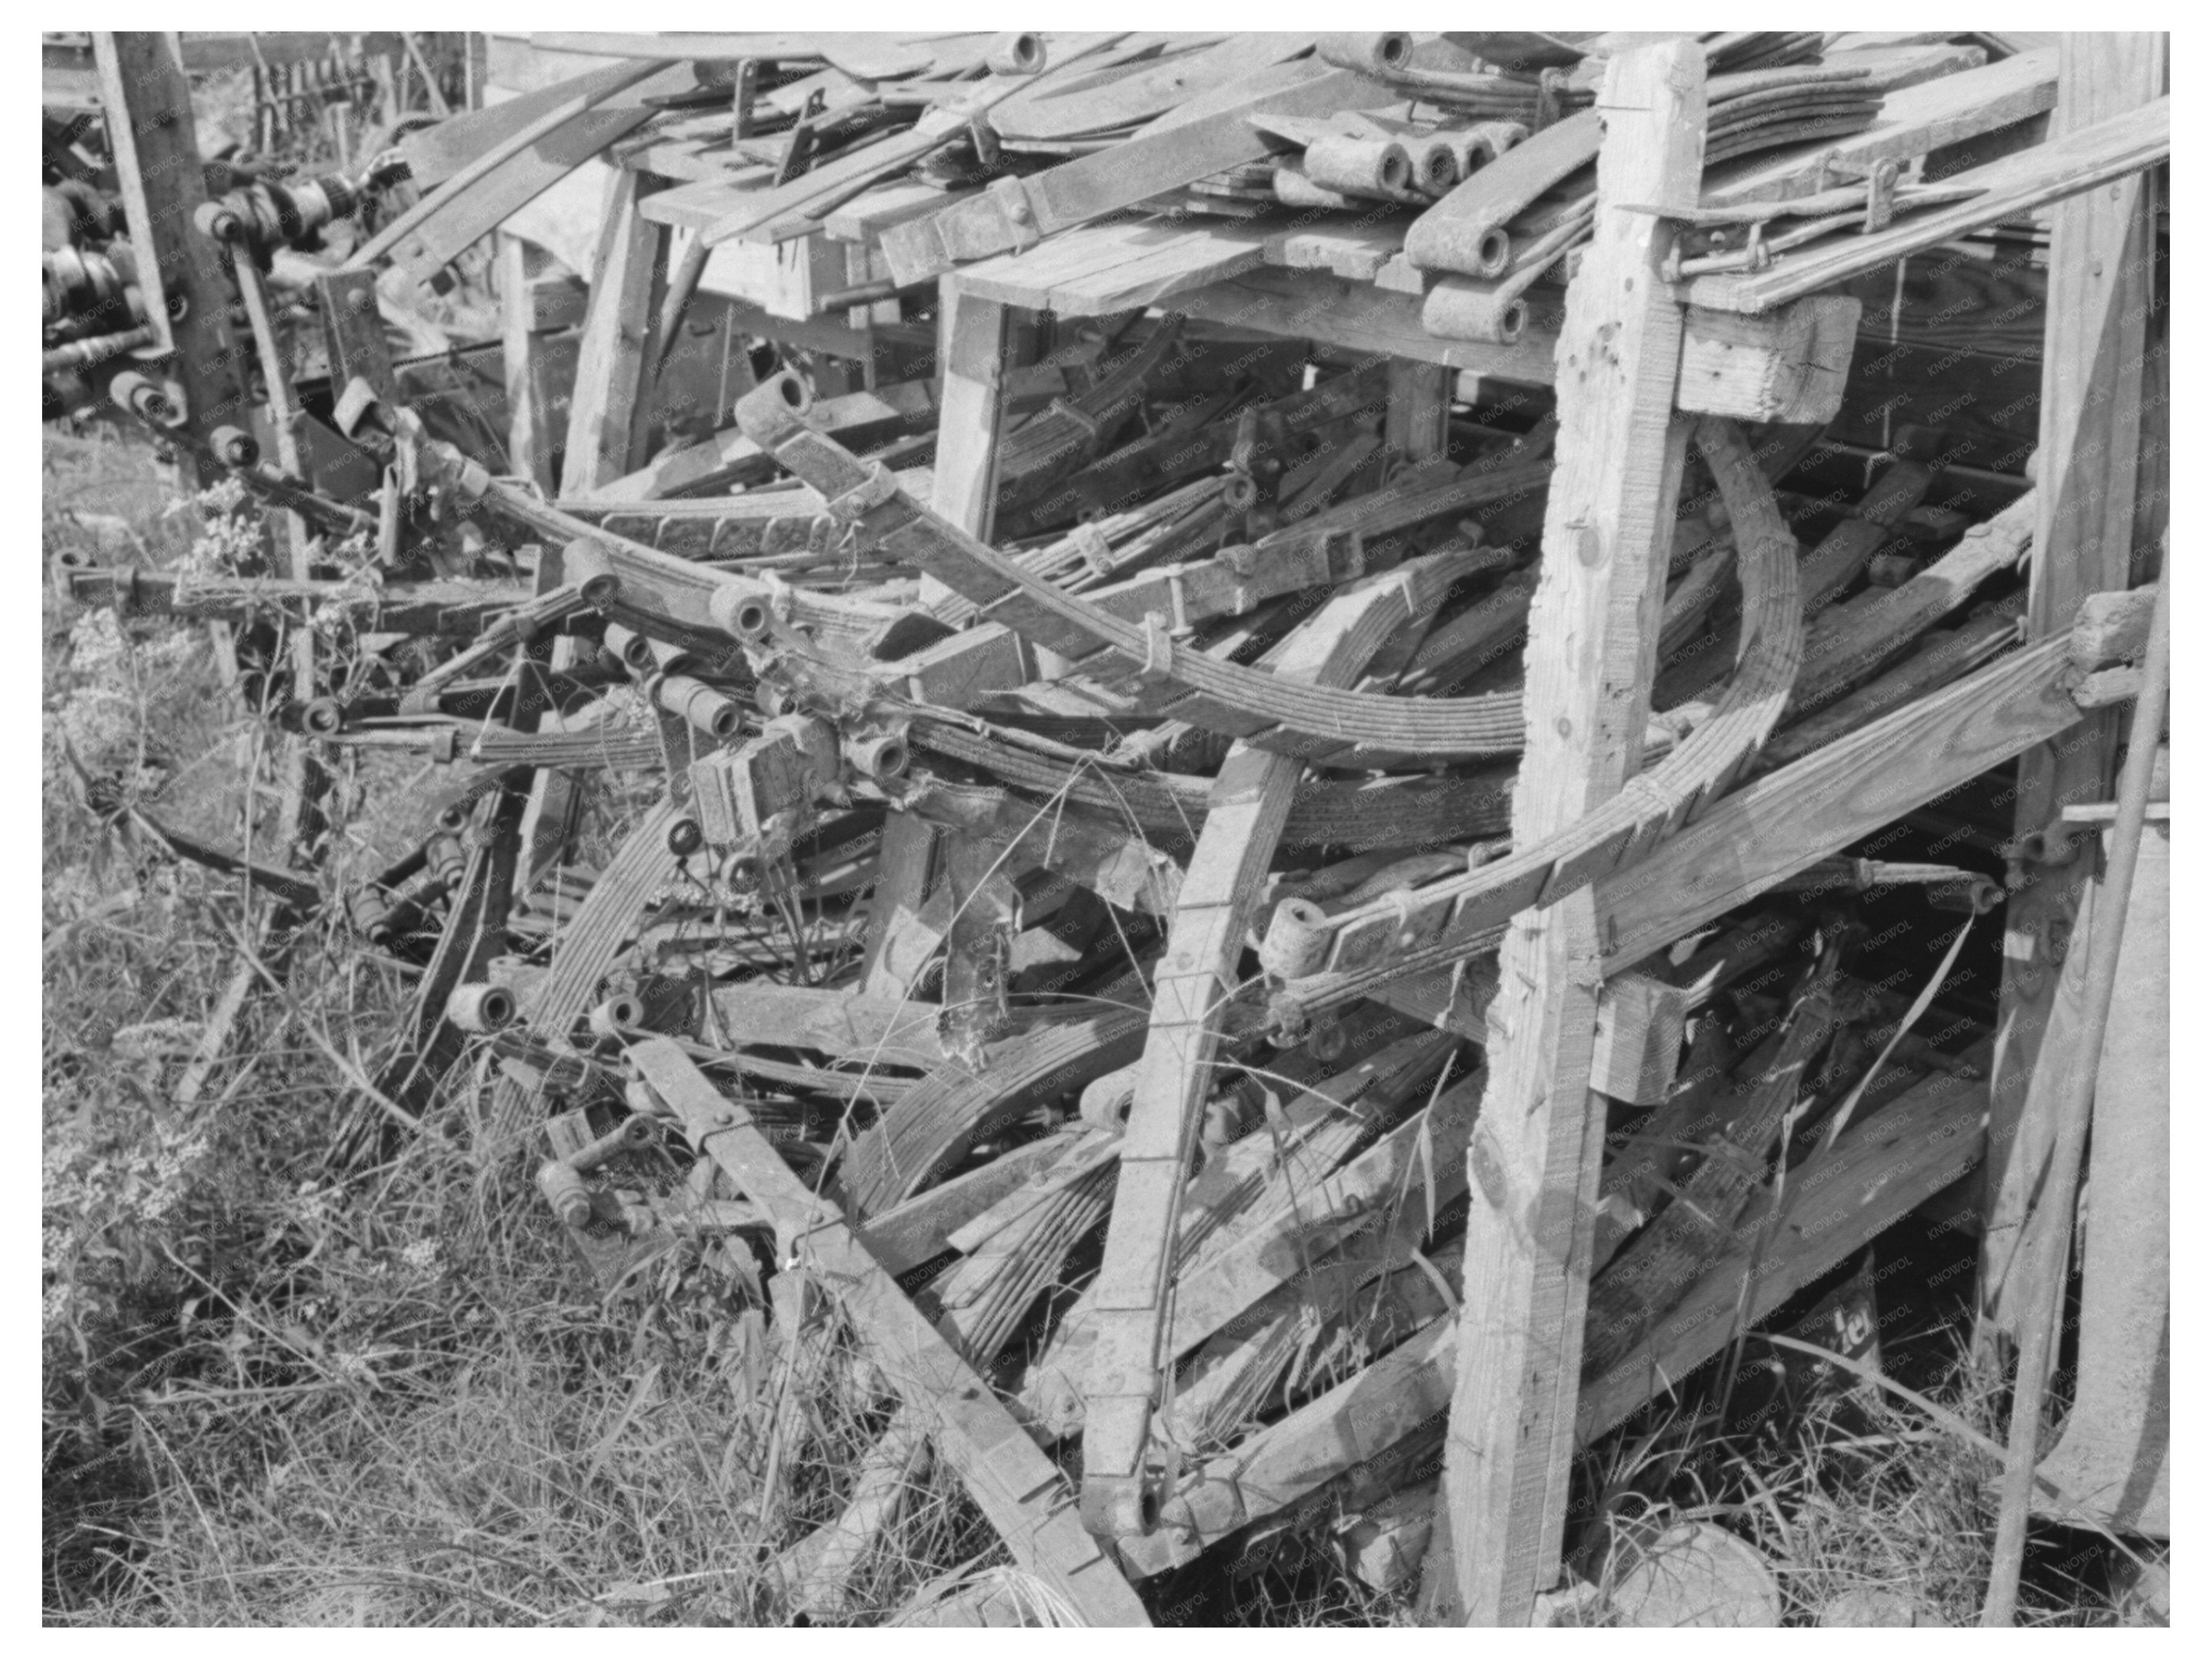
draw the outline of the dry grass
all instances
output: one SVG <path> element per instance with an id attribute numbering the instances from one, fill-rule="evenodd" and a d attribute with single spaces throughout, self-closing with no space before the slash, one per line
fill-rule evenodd
<path id="1" fill-rule="evenodd" d="M 260 750 L 257 726 L 232 713 L 198 631 L 73 614 L 50 599 L 45 623 L 50 761 L 45 800 L 43 1572 L 47 1621 L 65 1624 L 776 1624 L 791 1615 L 760 1563 L 837 1512 L 848 1472 L 885 1423 L 890 1406 L 835 1329 L 787 1368 L 755 1302 L 758 1265 L 690 1247 L 653 1260 L 603 1298 L 516 1168 L 474 1169 L 466 1124 L 483 1074 L 465 1067 L 420 1136 L 385 1165 L 331 1177 L 326 1152 L 349 1114 L 351 1070 L 388 1034 L 404 987 L 336 930 L 313 929 L 294 947 L 283 999 L 258 999 L 197 1106 L 175 1106 L 176 1083 L 236 954 L 236 885 L 158 857 L 94 813 L 61 744 L 176 826 L 234 845 Z M 48 435 L 46 551 L 138 537 L 141 556 L 173 557 L 191 543 L 142 445 L 98 434 Z M 1002 1559 L 981 1520 L 945 1477 L 930 1476 L 897 1534 L 850 1586 L 854 1618 L 878 1618 L 947 1568 Z M 405 809 L 343 825 L 338 859 L 358 868 L 398 846 L 410 829 Z M 775 1452 L 781 1474 L 763 1513 L 763 1481 L 779 1394 L 791 1401 Z M 398 776 L 349 781 L 366 801 L 422 798 Z"/>
<path id="2" fill-rule="evenodd" d="M 100 1622 L 177 1624 L 761 1624 L 786 1619 L 749 1546 L 763 1539 L 760 1325 L 742 1320 L 732 1287 L 696 1261 L 668 1261 L 628 1294 L 602 1304 L 580 1292 L 576 1266 L 520 1191 L 501 1192 L 477 1244 L 453 1224 L 469 1188 L 428 1145 L 385 1172 L 331 1195 L 325 1258 L 239 1299 L 223 1342 L 246 1350 L 228 1370 L 210 1363 L 189 1398 L 133 1409 L 133 1431 L 155 1480 L 94 1614 Z M 793 1377 L 806 1405 L 792 1517 L 866 1424 L 836 1372 Z M 786 1542 L 787 1522 L 763 1541 Z"/>
<path id="3" fill-rule="evenodd" d="M 1595 1498 L 1579 1565 L 1606 1590 L 1631 1536 L 1656 1522 L 1712 1522 L 1753 1544 L 1775 1575 L 1785 1625 L 1832 1623 L 1850 1603 L 1887 1602 L 1890 1612 L 1911 1611 L 1921 1625 L 1977 1626 L 1990 1565 L 2006 1399 L 1960 1352 L 1948 1366 L 1934 1395 L 1922 1397 L 1833 1368 L 1816 1391 L 1785 1403 L 1754 1427 L 1723 1435 L 1710 1417 L 1685 1413 L 1636 1432 L 1632 1425 L 1594 1449 L 1583 1474 Z M 2050 1529 L 2032 1534 L 2018 1622 L 2026 1626 L 2099 1626 L 2137 1622 L 2118 1591 L 2122 1553 L 2098 1534 Z"/>

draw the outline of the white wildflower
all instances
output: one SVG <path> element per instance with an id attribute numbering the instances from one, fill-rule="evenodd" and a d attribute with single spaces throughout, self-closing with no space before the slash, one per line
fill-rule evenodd
<path id="1" fill-rule="evenodd" d="M 72 625 L 70 632 L 70 666 L 75 672 L 88 677 L 98 676 L 123 666 L 130 647 L 113 610 L 101 607 L 87 609 Z"/>
<path id="2" fill-rule="evenodd" d="M 309 618 L 310 625 L 319 635 L 331 639 L 373 618 L 381 585 L 381 574 L 372 566 L 361 566 L 350 571 L 343 581 L 319 602 Z"/>
<path id="3" fill-rule="evenodd" d="M 198 492 L 193 499 L 196 506 L 204 517 L 234 514 L 246 507 L 249 499 L 245 482 L 234 475 L 223 477 Z"/>
<path id="4" fill-rule="evenodd" d="M 203 529 L 183 564 L 185 571 L 198 574 L 233 574 L 259 559 L 262 553 L 261 520 L 241 481 L 229 477 L 201 491 L 193 500 L 203 518 Z"/>
<path id="5" fill-rule="evenodd" d="M 201 1028 L 198 1022 L 182 1018 L 171 1017 L 128 1025 L 115 1032 L 112 1043 L 123 1059 L 134 1060 L 188 1057 L 198 1047 Z"/>

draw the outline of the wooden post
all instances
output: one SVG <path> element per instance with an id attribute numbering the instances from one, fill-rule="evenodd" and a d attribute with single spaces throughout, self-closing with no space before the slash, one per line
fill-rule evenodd
<path id="1" fill-rule="evenodd" d="M 1448 439 L 1447 423 L 1455 373 L 1448 368 L 1395 357 L 1389 363 L 1389 381 L 1384 431 L 1386 449 L 1416 463 L 1444 455 Z"/>
<path id="2" fill-rule="evenodd" d="M 2153 179 L 2143 173 L 2062 200 L 2053 210 L 2037 471 L 2039 512 L 2027 618 L 2031 638 L 2065 630 L 2087 594 L 2130 586 L 2144 374 L 2143 346 L 2153 290 Z M 2069 865 L 2020 866 L 2027 883 L 2008 902 L 1991 1097 L 1981 1273 L 1981 1352 L 1996 1335 L 2019 1339 L 2012 1264 L 2035 1259 L 2022 1224 L 2049 1159 L 2056 1126 L 2057 1091 L 2031 1087 L 2063 971 L 2067 945 L 2096 860 L 2087 842 Z M 2051 139 L 2154 100 L 2166 89 L 2167 35 L 2096 32 L 2063 36 Z M 2094 712 L 2084 726 L 2022 757 L 2014 822 L 2018 836 L 2049 828 L 2065 805 L 2110 799 L 2119 711 Z M 2038 1214 L 2070 1213 L 2069 1206 L 2045 1204 Z"/>
<path id="3" fill-rule="evenodd" d="M 939 362 L 941 386 L 939 430 L 931 505 L 933 510 L 987 543 L 993 538 L 1011 307 L 964 292 L 956 275 L 941 279 Z M 926 607 L 949 597 L 951 589 L 925 575 L 921 597 Z"/>
<path id="4" fill-rule="evenodd" d="M 639 213 L 640 174 L 617 167 L 610 180 L 581 340 L 560 478 L 561 495 L 580 495 L 632 470 L 636 459 L 638 421 L 647 371 L 645 359 L 659 284 L 656 273 L 666 233 Z M 522 852 L 517 871 L 518 893 L 527 893 L 562 853 L 573 831 L 578 797 L 569 777 L 556 770 L 541 769 L 536 775 L 521 826 Z M 578 658 L 578 641 L 565 634 L 553 641 L 549 665 L 558 672 L 574 666 Z M 540 717 L 540 730 L 563 730 L 560 716 L 549 712 Z"/>
<path id="5" fill-rule="evenodd" d="M 1570 294 L 1556 361 L 1560 429 L 1526 658 L 1528 738 L 1514 808 L 1515 840 L 1524 846 L 1572 823 L 1637 775 L 1655 660 L 1668 550 L 1688 425 L 1674 413 L 1683 316 L 1659 270 L 1669 238 L 1653 216 L 1618 210 L 1613 204 L 1693 204 L 1698 192 L 1705 114 L 1703 58 L 1692 42 L 1677 40 L 1613 58 L 1599 100 L 1608 129 L 1600 156 L 1595 234 Z M 1430 1623 L 1523 1626 L 1558 1573 L 1604 1111 L 1589 1087 L 1601 967 L 1594 896 L 1587 891 L 1516 917 L 1500 955 L 1501 990 L 1489 1013 L 1489 1085 L 1468 1153 L 1471 1192 L 1458 1364 L 1436 1525 L 1425 1571 L 1422 1610 Z"/>
<path id="6" fill-rule="evenodd" d="M 646 390 L 646 348 L 651 334 L 656 270 L 667 232 L 639 212 L 641 175 L 627 168 L 616 168 L 609 180 L 567 432 L 559 493 L 565 497 L 588 494 L 594 486 L 635 470 L 637 420 Z"/>
<path id="7" fill-rule="evenodd" d="M 221 423 L 248 424 L 238 348 L 228 319 L 231 295 L 214 242 L 196 229 L 192 216 L 206 198 L 189 86 L 177 35 L 156 32 L 94 33 L 94 47 L 112 145 L 145 307 L 167 356 L 167 372 L 182 389 L 189 430 L 204 438 Z M 198 460 L 198 483 L 204 488 L 228 475 L 219 463 Z"/>
<path id="8" fill-rule="evenodd" d="M 289 477 L 304 476 L 295 426 L 301 413 L 294 401 L 288 369 L 264 283 L 245 243 L 233 243 L 233 273 L 260 356 L 268 420 L 274 436 L 278 466 Z M 282 805 L 277 832 L 283 856 L 289 860 L 308 853 L 326 827 L 319 805 L 330 780 L 307 736 L 291 736 L 282 745 Z M 314 630 L 303 626 L 289 629 L 287 641 L 295 698 L 315 697 L 319 689 Z M 275 521 L 287 575 L 298 583 L 311 580 L 309 540 L 307 526 L 297 514 L 286 509 Z"/>
<path id="9" fill-rule="evenodd" d="M 534 313 L 530 287 L 530 245 L 522 238 L 502 232 L 497 235 L 497 265 L 502 341 L 502 363 L 508 408 L 507 448 L 511 470 L 550 490 L 553 482 L 550 447 L 537 394 Z"/>
<path id="10" fill-rule="evenodd" d="M 431 113 L 442 119 L 451 113 L 449 102 L 439 83 L 434 71 L 422 52 L 419 44 L 411 33 L 402 32 L 401 37 L 404 48 L 423 80 Z M 471 107 L 475 107 L 477 102 L 471 77 Z"/>
<path id="11" fill-rule="evenodd" d="M 939 431 L 931 506 L 937 512 L 988 543 L 994 530 L 1011 307 L 963 292 L 957 276 L 949 275 L 940 280 L 940 318 L 938 356 L 941 387 Z M 902 995 L 910 988 L 910 975 L 900 972 L 885 955 L 903 915 L 921 911 L 939 831 L 933 826 L 895 813 L 886 831 L 885 849 L 871 908 L 866 981 L 881 990 Z M 922 577 L 921 599 L 925 609 L 951 597 L 952 590 L 931 575 Z"/>

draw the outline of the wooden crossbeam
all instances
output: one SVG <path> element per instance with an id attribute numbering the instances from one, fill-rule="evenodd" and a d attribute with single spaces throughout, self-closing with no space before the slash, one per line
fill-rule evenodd
<path id="1" fill-rule="evenodd" d="M 1530 326 L 1510 345 L 1454 339 L 1431 335 L 1422 325 L 1420 297 L 1344 279 L 1322 270 L 1282 270 L 1264 267 L 1177 295 L 1173 307 L 1187 316 L 1278 336 L 1306 338 L 1370 356 L 1385 355 L 1425 362 L 1525 385 L 1550 385 L 1558 337 Z"/>
<path id="2" fill-rule="evenodd" d="M 1765 891 L 1784 878 L 2078 724 L 2084 712 L 2072 693 L 2083 672 L 2068 659 L 2068 641 L 2059 637 L 2022 650 L 1740 788 L 1642 861 L 1603 878 L 1596 885 L 1605 973 L 1620 972 Z"/>

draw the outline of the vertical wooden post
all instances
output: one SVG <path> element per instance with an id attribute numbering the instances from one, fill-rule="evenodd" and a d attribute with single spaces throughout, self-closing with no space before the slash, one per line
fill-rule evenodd
<path id="1" fill-rule="evenodd" d="M 663 249 L 663 232 L 638 211 L 640 175 L 618 167 L 610 179 L 581 341 L 560 480 L 562 495 L 580 495 L 632 469 L 654 306 L 656 257 Z M 556 770 L 538 772 L 521 824 L 522 853 L 517 872 L 518 893 L 527 893 L 562 854 L 573 833 L 579 798 L 570 779 Z M 574 666 L 579 653 L 576 641 L 566 635 L 554 640 L 549 665 L 557 671 Z M 540 730 L 563 730 L 562 718 L 550 711 L 540 717 Z"/>
<path id="2" fill-rule="evenodd" d="M 174 35 L 143 32 L 94 33 L 94 58 L 128 228 L 140 258 L 139 284 L 143 307 L 160 334 L 167 373 L 182 392 L 189 428 L 204 435 L 220 422 L 246 421 L 240 348 L 228 319 L 228 290 L 215 247 L 190 222 L 206 194 L 188 87 Z M 212 619 L 206 625 L 223 684 L 234 687 L 240 672 L 231 625 Z M 186 464 L 196 488 L 206 488 L 226 477 L 226 470 L 210 456 L 195 451 Z M 225 1021 L 209 1027 L 216 1046 L 206 1056 L 210 1066 L 228 1027 Z M 172 294 L 181 298 L 184 317 L 173 322 L 167 314 Z M 115 328 L 129 322 L 118 301 Z"/>
<path id="3" fill-rule="evenodd" d="M 2037 471 L 2039 514 L 2027 620 L 2032 638 L 2066 629 L 2086 594 L 2129 586 L 2134 538 L 2146 326 L 2153 290 L 2153 179 L 2142 173 L 2063 199 L 2053 209 Z M 2057 1069 L 2036 1066 L 2051 1025 L 2069 939 L 2096 862 L 2087 843 L 2071 865 L 2021 866 L 2027 883 L 2008 901 L 1990 1104 L 1981 1275 L 1982 1352 L 1995 1336 L 2020 1337 L 2011 1267 L 2036 1254 L 2023 1228 L 2029 1201 L 2048 1164 L 2056 1123 Z M 2051 139 L 2139 106 L 2166 90 L 2167 35 L 2096 32 L 2063 36 Z M 2047 829 L 2066 805 L 2109 799 L 2119 726 L 2117 708 L 2094 712 L 2081 726 L 2021 757 L 2015 803 L 2015 835 Z M 2070 1214 L 2069 1206 L 2045 1204 L 2039 1215 Z"/>
<path id="4" fill-rule="evenodd" d="M 465 95 L 467 108 L 474 110 L 483 108 L 488 76 L 488 35 L 481 31 L 465 33 Z"/>
<path id="5" fill-rule="evenodd" d="M 931 505 L 935 511 L 988 543 L 994 533 L 1011 307 L 963 292 L 957 274 L 941 278 L 938 364 L 941 388 L 939 432 Z M 902 975 L 896 964 L 897 952 L 884 954 L 907 916 L 921 911 L 939 834 L 934 826 L 895 813 L 886 827 L 884 854 L 870 915 L 866 980 L 872 994 L 904 995 L 910 988 L 910 974 Z M 926 609 L 951 596 L 951 589 L 927 574 L 921 580 L 921 601 Z"/>
<path id="6" fill-rule="evenodd" d="M 248 422 L 239 349 L 228 319 L 230 294 L 214 243 L 194 228 L 193 214 L 206 198 L 189 86 L 176 35 L 156 32 L 102 32 L 93 34 L 95 62 L 144 306 L 167 357 L 167 372 L 183 390 L 189 429 L 204 438 L 217 424 Z M 203 488 L 226 475 L 219 463 L 200 461 L 197 481 Z"/>
<path id="7" fill-rule="evenodd" d="M 586 495 L 596 485 L 635 470 L 636 423 L 646 391 L 646 350 L 651 336 L 656 266 L 664 247 L 665 229 L 643 217 L 640 210 L 641 174 L 618 167 L 609 180 L 579 356 L 560 483 L 562 495 Z"/>
<path id="8" fill-rule="evenodd" d="M 550 448 L 537 392 L 534 321 L 528 243 L 521 238 L 501 231 L 497 234 L 497 278 L 501 319 L 502 365 L 508 408 L 507 449 L 511 470 L 550 490 L 553 482 Z"/>
<path id="9" fill-rule="evenodd" d="M 956 274 L 941 278 L 939 366 L 941 382 L 940 416 L 932 501 L 933 509 L 988 543 L 993 537 L 1011 307 L 964 292 Z M 951 591 L 931 578 L 923 578 L 921 599 L 925 607 L 948 597 Z"/>
<path id="10" fill-rule="evenodd" d="M 1404 359 L 1393 359 L 1389 368 L 1389 379 L 1384 432 L 1385 446 L 1390 452 L 1417 463 L 1443 456 L 1448 443 L 1448 415 L 1456 372 L 1448 368 Z"/>
<path id="11" fill-rule="evenodd" d="M 1682 314 L 1660 271 L 1670 234 L 1652 215 L 1620 211 L 1613 204 L 1694 204 L 1699 185 L 1705 116 L 1703 58 L 1692 41 L 1674 40 L 1624 53 L 1609 63 L 1599 101 L 1606 118 L 1595 237 L 1571 290 L 1557 355 L 1560 432 L 1525 661 L 1528 733 L 1514 806 L 1515 841 L 1524 845 L 1569 826 L 1624 786 L 1638 771 L 1688 424 L 1674 413 Z M 1468 1156 L 1472 1194 L 1455 1385 L 1434 1530 L 1425 1571 L 1422 1611 L 1431 1623 L 1522 1626 L 1557 1575 L 1581 1352 L 1591 1212 L 1605 1123 L 1589 1083 L 1601 976 L 1594 901 L 1588 890 L 1516 917 L 1500 956 L 1501 989 L 1489 1012 L 1489 1081 Z"/>
<path id="12" fill-rule="evenodd" d="M 846 313 L 847 325 L 857 331 L 866 331 L 878 324 L 896 325 L 902 320 L 902 307 L 898 298 L 892 298 L 848 307 Z M 846 278 L 848 284 L 858 285 L 870 281 L 870 249 L 861 244 L 847 244 L 846 248 Z M 872 353 L 863 369 L 865 389 L 873 390 L 883 382 L 901 378 L 878 354 Z"/>
<path id="13" fill-rule="evenodd" d="M 400 77 L 395 72 L 393 55 L 387 52 L 371 53 L 365 60 L 376 87 L 376 101 L 370 116 L 372 124 L 389 129 L 403 112 L 403 103 L 399 89 Z"/>
<path id="14" fill-rule="evenodd" d="M 260 358 L 269 425 L 273 432 L 278 466 L 289 477 L 304 476 L 295 426 L 301 413 L 292 396 L 289 371 L 265 285 L 247 247 L 241 242 L 233 244 L 233 272 Z M 320 805 L 330 779 L 307 737 L 293 736 L 282 746 L 282 803 L 277 833 L 284 858 L 307 854 L 320 840 L 325 826 Z M 319 695 L 316 641 L 312 627 L 290 627 L 286 644 L 293 678 L 293 696 L 303 701 Z M 309 536 L 304 520 L 289 508 L 276 518 L 276 526 L 288 576 L 301 583 L 310 579 Z"/>
<path id="15" fill-rule="evenodd" d="M 412 59 L 423 81 L 431 113 L 442 119 L 451 113 L 450 106 L 431 65 L 424 55 L 418 42 L 411 33 L 402 32 L 401 37 L 405 51 Z M 470 106 L 474 108 L 476 100 L 472 96 Z"/>

